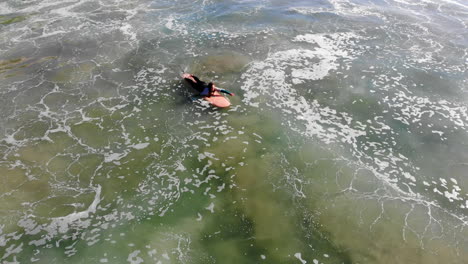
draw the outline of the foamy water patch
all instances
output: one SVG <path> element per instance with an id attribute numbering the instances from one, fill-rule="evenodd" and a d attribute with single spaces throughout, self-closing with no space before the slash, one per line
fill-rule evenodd
<path id="1" fill-rule="evenodd" d="M 294 38 L 294 42 L 305 42 L 313 45 L 310 50 L 298 49 L 277 52 L 270 55 L 266 60 L 253 63 L 243 76 L 245 81 L 242 88 L 245 92 L 244 102 L 255 107 L 272 107 L 281 111 L 284 117 L 284 123 L 293 130 L 308 137 L 317 139 L 324 143 L 342 146 L 352 154 L 354 161 L 370 171 L 385 184 L 404 196 L 419 200 L 418 195 L 413 189 L 418 182 L 417 172 L 418 168 L 413 165 L 408 157 L 394 150 L 396 141 L 379 141 L 369 139 L 376 136 L 392 138 L 397 136 L 396 132 L 380 117 L 376 117 L 365 122 L 354 119 L 351 113 L 336 110 L 322 105 L 316 100 L 308 100 L 304 97 L 299 95 L 297 85 L 326 77 L 331 72 L 348 68 L 348 63 L 360 55 L 360 51 L 352 49 L 357 43 L 362 38 L 353 33 L 338 33 L 336 34 L 313 34 L 299 35 Z"/>
<path id="2" fill-rule="evenodd" d="M 120 28 L 123 34 L 127 35 L 129 40 L 132 41 L 136 41 L 137 39 L 137 34 L 134 28 L 131 24 L 127 23 L 124 23 Z"/>
<path id="3" fill-rule="evenodd" d="M 10 7 L 8 3 L 7 2 L 4 2 L 0 3 L 0 14 L 3 15 L 9 14 L 14 12 L 14 9 Z"/>
<path id="4" fill-rule="evenodd" d="M 389 106 L 397 110 L 395 115 L 395 119 L 409 125 L 421 122 L 424 117 L 440 117 L 447 121 L 449 121 L 455 129 L 466 129 L 468 122 L 468 110 L 467 106 L 454 104 L 444 100 L 435 101 L 427 97 L 418 96 L 408 93 L 408 91 L 400 90 L 391 96 L 387 96 L 382 100 L 389 103 Z M 433 134 L 438 134 L 444 140 L 444 132 L 433 130 Z"/>
<path id="5" fill-rule="evenodd" d="M 96 218 L 95 214 L 98 208 L 98 206 L 101 200 L 101 193 L 102 187 L 99 185 L 93 188 L 95 192 L 95 196 L 93 200 L 86 210 L 75 212 L 65 216 L 52 218 L 50 219 L 50 223 L 46 224 L 39 224 L 36 220 L 34 215 L 26 215 L 18 221 L 18 226 L 23 228 L 25 234 L 36 238 L 38 234 L 43 234 L 37 239 L 33 239 L 28 242 L 28 245 L 43 246 L 49 243 L 54 239 L 65 234 L 71 230 L 81 230 L 89 227 L 93 221 L 94 218 Z M 4 242 L 9 242 L 9 239 Z"/>
<path id="6" fill-rule="evenodd" d="M 181 34 L 188 34 L 188 29 L 186 25 L 178 18 L 173 16 L 169 16 L 168 18 L 165 18 L 165 20 L 163 23 L 165 27 L 173 31 L 177 32 Z"/>
<path id="7" fill-rule="evenodd" d="M 247 71 L 242 77 L 245 81 L 241 89 L 245 90 L 244 99 L 247 103 L 257 106 L 253 100 L 261 94 L 269 93 L 276 97 L 291 93 L 292 85 L 325 78 L 332 71 L 337 70 L 341 63 L 345 63 L 351 60 L 357 55 L 357 51 L 351 52 L 347 47 L 354 45 L 360 37 L 354 33 L 349 32 L 347 33 L 323 34 L 311 34 L 299 35 L 294 38 L 292 42 L 305 42 L 311 44 L 311 49 L 294 49 L 276 52 L 272 54 L 265 60 L 252 63 Z M 292 84 L 287 82 L 288 78 L 292 79 Z M 261 70 L 260 79 L 256 74 Z"/>
<path id="8" fill-rule="evenodd" d="M 93 201 L 85 211 L 77 212 L 68 215 L 63 217 L 53 218 L 51 224 L 45 229 L 49 230 L 49 234 L 53 237 L 56 231 L 60 233 L 65 233 L 73 226 L 78 226 L 81 228 L 85 228 L 90 225 L 90 221 L 86 221 L 85 219 L 89 218 L 91 214 L 95 213 L 101 198 L 101 187 L 99 184 L 95 189 L 95 196 Z"/>
<path id="9" fill-rule="evenodd" d="M 142 93 L 148 96 L 150 95 L 155 96 L 166 96 L 169 94 L 161 92 L 166 88 L 164 85 L 169 82 L 162 75 L 167 72 L 168 68 L 163 65 L 158 65 L 154 67 L 145 67 L 138 71 L 138 72 L 134 78 L 138 88 L 142 91 Z"/>
<path id="10" fill-rule="evenodd" d="M 311 15 L 313 16 L 318 14 L 329 13 L 342 16 L 353 17 L 361 17 L 365 18 L 372 17 L 377 17 L 383 20 L 386 19 L 382 12 L 379 12 L 379 7 L 374 4 L 370 3 L 366 3 L 366 5 L 357 4 L 347 0 L 331 0 L 326 4 L 329 4 L 329 7 L 297 7 L 289 8 L 288 10 L 304 15 Z"/>
<path id="11" fill-rule="evenodd" d="M 339 77 L 341 72 L 350 69 L 351 62 L 362 54 L 359 49 L 361 37 L 353 33 L 340 33 L 338 34 L 303 34 L 292 38 L 295 43 L 306 43 L 311 45 L 310 49 L 295 49 L 270 53 L 266 60 L 253 62 L 243 75 L 244 82 L 242 88 L 245 92 L 244 102 L 252 107 L 265 108 L 272 108 L 283 115 L 283 124 L 300 134 L 327 144 L 347 150 L 352 155 L 343 158 L 372 173 L 381 185 L 373 194 L 362 194 L 367 200 L 371 197 L 379 200 L 394 199 L 400 200 L 413 206 L 417 205 L 426 208 L 429 221 L 438 222 L 439 218 L 434 211 L 441 212 L 461 226 L 466 225 L 467 221 L 463 215 L 459 214 L 459 210 L 467 208 L 468 203 L 466 193 L 459 185 L 443 187 L 438 183 L 422 183 L 421 168 L 414 164 L 414 158 L 401 151 L 400 132 L 387 115 L 392 115 L 393 119 L 414 127 L 421 131 L 426 130 L 439 137 L 444 142 L 451 130 L 466 130 L 467 109 L 464 105 L 422 96 L 417 96 L 410 92 L 406 75 L 399 72 L 387 75 L 361 76 L 361 80 L 367 78 L 371 79 L 374 86 L 368 92 L 377 96 L 368 101 L 376 103 L 382 111 L 383 116 L 375 115 L 366 120 L 357 120 L 351 112 L 341 111 L 322 105 L 319 101 L 301 96 L 307 84 L 325 78 L 335 71 Z M 428 66 L 436 55 L 431 55 L 427 61 L 421 60 L 416 63 Z M 352 183 L 343 190 L 361 193 Z M 437 123 L 437 117 L 451 124 L 442 128 Z M 372 65 L 370 73 L 375 73 L 376 69 Z M 438 47 L 437 43 L 428 42 L 434 47 Z M 447 71 L 457 70 L 456 65 Z M 454 205 L 445 207 L 447 201 Z M 357 172 L 354 176 L 357 180 L 360 176 Z M 414 63 L 410 58 L 407 65 Z M 429 117 L 432 122 L 427 123 Z"/>

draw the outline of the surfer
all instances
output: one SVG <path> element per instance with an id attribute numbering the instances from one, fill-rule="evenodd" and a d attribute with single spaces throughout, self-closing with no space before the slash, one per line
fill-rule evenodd
<path id="1" fill-rule="evenodd" d="M 234 97 L 234 93 L 228 91 L 224 89 L 217 88 L 214 84 L 215 83 L 211 82 L 207 84 L 206 82 L 202 81 L 197 77 L 191 74 L 185 73 L 181 75 L 192 87 L 193 88 L 199 92 L 199 96 L 205 97 L 209 97 L 213 95 L 215 91 L 216 91 L 227 94 Z"/>

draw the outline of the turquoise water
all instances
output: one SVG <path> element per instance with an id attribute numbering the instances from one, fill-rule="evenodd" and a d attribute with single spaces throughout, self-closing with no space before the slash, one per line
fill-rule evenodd
<path id="1" fill-rule="evenodd" d="M 8 0 L 0 4 L 0 257 L 2 263 L 423 263 L 464 263 L 468 257 L 468 180 L 467 88 L 468 41 L 468 6 L 461 0 L 429 1 L 363 1 L 341 0 L 315 1 L 214 1 L 31 0 L 18 2 Z M 235 93 L 230 109 L 216 109 L 202 100 L 190 102 L 193 91 L 179 78 L 182 69 Z"/>

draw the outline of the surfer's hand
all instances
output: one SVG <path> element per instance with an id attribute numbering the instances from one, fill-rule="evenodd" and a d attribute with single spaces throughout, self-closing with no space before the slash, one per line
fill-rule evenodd
<path id="1" fill-rule="evenodd" d="M 230 96 L 234 96 L 235 94 L 234 93 L 230 93 Z"/>

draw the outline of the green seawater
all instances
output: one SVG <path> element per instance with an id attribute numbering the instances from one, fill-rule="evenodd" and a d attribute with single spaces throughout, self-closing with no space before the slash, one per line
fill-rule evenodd
<path id="1" fill-rule="evenodd" d="M 463 263 L 468 259 L 467 142 L 466 71 L 467 51 L 466 4 L 461 1 L 317 1 L 239 1 L 215 0 L 193 1 L 6 1 L 0 5 L 0 263 L 325 263 Z M 235 93 L 229 108 L 219 109 L 202 100 L 189 100 L 196 92 L 179 77 L 183 70 Z"/>

